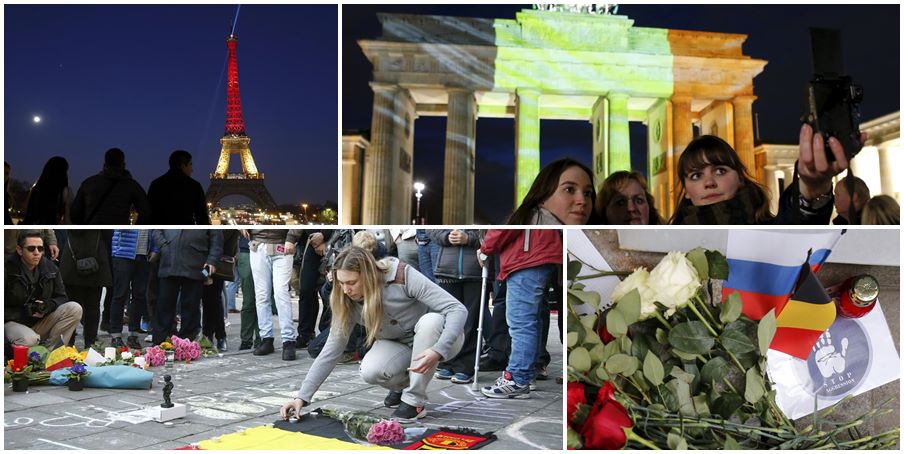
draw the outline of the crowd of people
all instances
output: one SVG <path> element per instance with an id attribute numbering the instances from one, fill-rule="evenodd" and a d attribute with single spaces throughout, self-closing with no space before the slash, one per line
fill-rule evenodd
<path id="1" fill-rule="evenodd" d="M 595 189 L 592 171 L 576 160 L 565 158 L 552 162 L 541 170 L 521 204 L 507 220 L 509 225 L 618 225 L 622 224 L 653 225 L 669 223 L 675 225 L 703 224 L 764 225 L 829 225 L 834 207 L 838 215 L 833 222 L 837 224 L 900 224 L 900 207 L 894 198 L 883 195 L 871 198 L 863 180 L 853 176 L 843 178 L 833 187 L 833 179 L 849 168 L 845 152 L 838 140 L 830 137 L 827 151 L 822 134 L 814 133 L 810 125 L 803 125 L 800 134 L 800 156 L 795 168 L 795 177 L 780 195 L 778 213 L 771 212 L 769 190 L 754 179 L 735 150 L 726 142 L 717 136 L 703 135 L 693 140 L 682 153 L 677 163 L 677 194 L 671 219 L 664 219 L 657 210 L 654 199 L 643 176 L 635 171 L 616 171 Z M 829 159 L 827 153 L 831 153 L 834 159 Z M 855 193 L 852 199 L 847 192 Z"/>
<path id="2" fill-rule="evenodd" d="M 251 350 L 254 357 L 275 354 L 279 338 L 282 361 L 296 360 L 296 349 L 305 347 L 314 360 L 295 399 L 281 408 L 284 418 L 308 403 L 339 362 L 360 361 L 360 372 L 364 381 L 388 389 L 384 405 L 396 408 L 394 417 L 405 423 L 424 417 L 428 383 L 435 378 L 463 384 L 475 380 L 475 370 L 503 372 L 498 379 L 480 391 L 489 398 L 527 398 L 536 379 L 547 379 L 550 356 L 546 349 L 552 308 L 561 308 L 562 233 L 558 230 L 429 230 L 195 229 L 35 230 L 7 229 L 6 236 L 5 326 L 7 355 L 12 345 L 75 345 L 80 324 L 82 349 L 99 342 L 99 330 L 111 333 L 110 346 L 140 349 L 174 336 L 195 340 L 206 337 L 221 351 L 229 351 L 225 327 L 228 312 L 240 312 L 239 350 Z M 298 293 L 297 319 L 290 294 L 293 289 Z M 485 267 L 489 282 L 481 282 Z M 236 300 L 241 288 L 241 310 Z M 278 337 L 272 319 L 278 319 Z M 485 301 L 492 295 L 492 307 Z"/>
<path id="3" fill-rule="evenodd" d="M 125 152 L 118 148 L 111 148 L 105 152 L 103 166 L 100 172 L 84 180 L 74 194 L 70 188 L 68 172 L 69 164 L 65 158 L 58 156 L 51 157 L 44 166 L 42 172 L 30 190 L 25 205 L 25 211 L 19 224 L 30 225 L 119 225 L 140 224 L 165 225 L 211 225 L 204 190 L 200 183 L 191 177 L 193 170 L 192 154 L 183 150 L 176 150 L 169 156 L 169 170 L 152 182 L 146 192 L 126 168 Z M 5 162 L 5 225 L 13 225 L 13 220 L 10 213 L 11 199 L 9 192 L 10 165 Z M 136 213 L 134 221 L 131 214 Z"/>

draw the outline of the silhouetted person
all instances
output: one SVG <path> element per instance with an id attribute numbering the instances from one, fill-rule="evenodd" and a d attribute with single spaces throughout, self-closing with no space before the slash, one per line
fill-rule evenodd
<path id="1" fill-rule="evenodd" d="M 125 167 L 125 159 L 123 151 L 117 148 L 111 148 L 105 154 L 103 170 L 98 174 L 90 177 L 81 184 L 72 206 L 71 211 L 72 223 L 77 224 L 105 224 L 126 225 L 130 224 L 130 210 L 134 207 L 138 214 L 136 224 L 146 224 L 150 218 L 150 208 L 146 194 L 142 187 L 135 181 Z"/>
<path id="2" fill-rule="evenodd" d="M 65 158 L 58 156 L 54 156 L 47 161 L 40 176 L 31 189 L 28 196 L 26 212 L 20 224 L 39 225 L 57 225 L 70 223 L 70 207 L 72 200 L 72 194 L 69 186 L 68 173 L 69 165 Z"/>
<path id="3" fill-rule="evenodd" d="M 183 150 L 176 150 L 169 157 L 169 171 L 152 182 L 148 192 L 152 214 L 151 223 L 157 225 L 210 225 L 204 190 L 199 182 L 191 178 L 193 169 L 191 154 Z"/>
<path id="4" fill-rule="evenodd" d="M 5 161 L 5 173 L 4 186 L 5 206 L 5 210 L 4 225 L 15 225 L 11 217 L 10 211 L 12 204 L 12 199 L 9 190 L 9 185 L 11 169 L 9 163 Z"/>

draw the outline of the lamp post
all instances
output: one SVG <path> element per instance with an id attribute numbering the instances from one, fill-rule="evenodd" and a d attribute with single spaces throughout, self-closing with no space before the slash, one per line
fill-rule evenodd
<path id="1" fill-rule="evenodd" d="M 422 223 L 420 221 L 420 207 L 421 199 L 423 195 L 422 192 L 425 188 L 425 185 L 421 182 L 415 182 L 413 186 L 416 192 L 415 195 L 417 201 L 416 204 L 416 216 L 413 223 L 414 224 Z"/>
<path id="2" fill-rule="evenodd" d="M 303 208 L 304 212 L 305 223 L 308 219 L 307 211 L 308 205 L 309 207 L 308 203 L 302 203 L 301 206 Z"/>

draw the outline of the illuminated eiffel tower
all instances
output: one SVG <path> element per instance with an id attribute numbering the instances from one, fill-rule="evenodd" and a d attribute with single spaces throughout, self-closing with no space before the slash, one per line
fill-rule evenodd
<path id="1" fill-rule="evenodd" d="M 224 197 L 230 195 L 241 195 L 249 198 L 260 208 L 273 208 L 277 205 L 264 184 L 264 174 L 258 171 L 249 147 L 250 139 L 246 134 L 240 97 L 236 51 L 237 47 L 237 36 L 230 34 L 226 41 L 228 52 L 228 63 L 227 104 L 225 130 L 224 136 L 220 140 L 222 146 L 219 160 L 215 172 L 210 174 L 210 183 L 206 196 L 208 202 L 215 206 Z M 230 159 L 233 154 L 240 155 L 243 173 L 228 173 Z"/>

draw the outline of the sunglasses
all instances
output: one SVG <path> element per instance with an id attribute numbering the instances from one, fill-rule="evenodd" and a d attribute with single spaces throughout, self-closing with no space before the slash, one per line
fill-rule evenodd
<path id="1" fill-rule="evenodd" d="M 29 252 L 33 252 L 32 253 L 36 251 L 42 253 L 44 252 L 44 248 L 43 246 L 39 246 L 31 245 L 32 246 L 27 246 L 23 247 Z"/>

